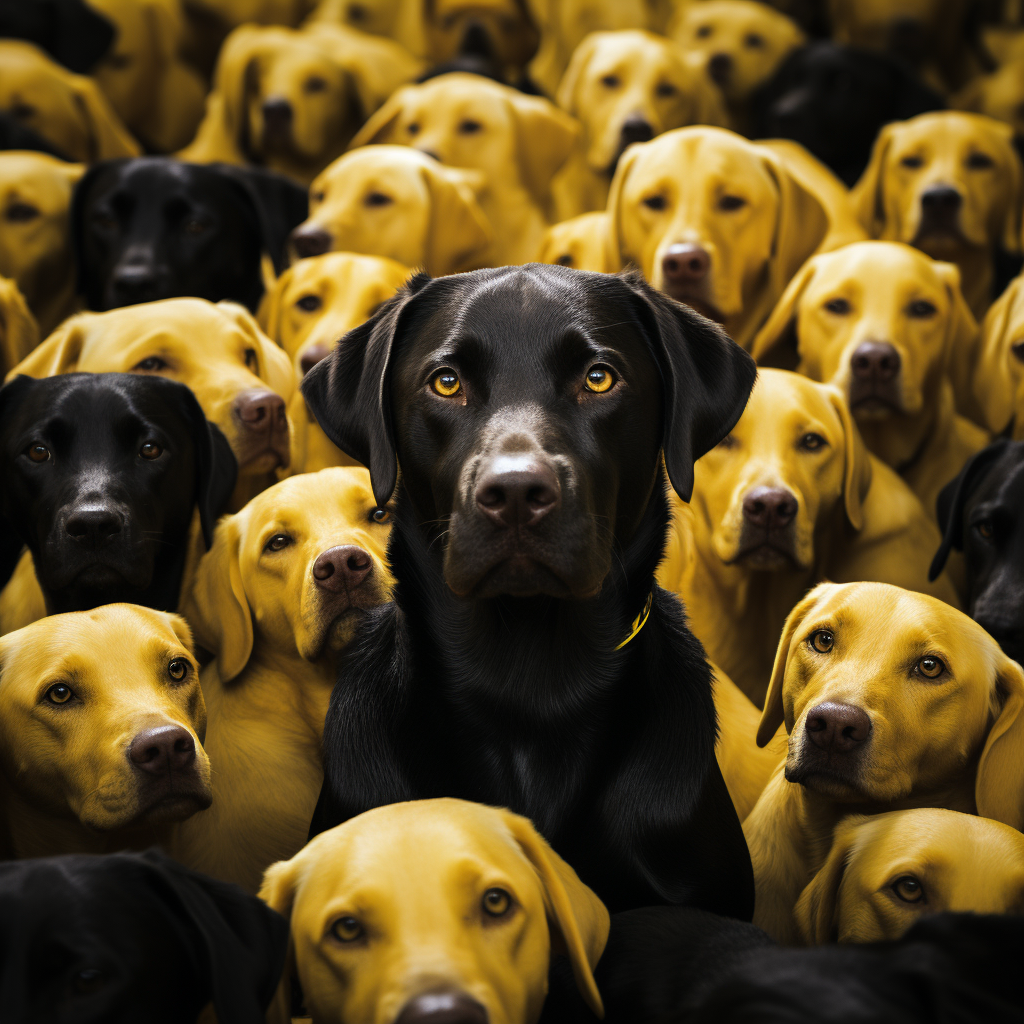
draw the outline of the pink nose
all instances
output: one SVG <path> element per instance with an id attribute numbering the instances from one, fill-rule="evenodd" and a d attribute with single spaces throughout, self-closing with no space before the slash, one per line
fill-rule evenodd
<path id="1" fill-rule="evenodd" d="M 692 243 L 671 245 L 662 260 L 662 269 L 666 280 L 676 283 L 699 282 L 706 277 L 710 268 L 710 256 L 703 247 Z"/>
<path id="2" fill-rule="evenodd" d="M 255 432 L 286 430 L 287 424 L 284 398 L 268 389 L 251 389 L 242 392 L 237 396 L 234 405 L 234 412 L 245 428 Z"/>

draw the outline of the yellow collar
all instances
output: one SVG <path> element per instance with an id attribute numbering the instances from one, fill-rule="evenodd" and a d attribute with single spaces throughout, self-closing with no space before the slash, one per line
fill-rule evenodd
<path id="1" fill-rule="evenodd" d="M 644 625 L 647 620 L 651 609 L 653 598 L 653 590 L 648 596 L 644 606 L 632 623 L 630 632 L 622 642 L 614 650 L 619 650 L 627 644 L 637 635 Z"/>

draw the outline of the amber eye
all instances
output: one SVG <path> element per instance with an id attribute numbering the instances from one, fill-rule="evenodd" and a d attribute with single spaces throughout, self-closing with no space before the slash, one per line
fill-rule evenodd
<path id="1" fill-rule="evenodd" d="M 41 444 L 34 444 L 28 448 L 26 453 L 32 462 L 41 463 L 49 460 L 51 456 L 50 450 L 45 446 Z"/>
<path id="2" fill-rule="evenodd" d="M 938 658 L 934 656 L 925 656 L 919 660 L 916 666 L 917 671 L 923 676 L 930 679 L 935 679 L 942 675 L 946 670 L 945 664 Z"/>
<path id="3" fill-rule="evenodd" d="M 456 373 L 452 370 L 447 368 L 436 373 L 432 380 L 431 385 L 434 391 L 438 394 L 444 397 L 452 397 L 460 392 L 461 386 L 460 381 Z"/>
<path id="4" fill-rule="evenodd" d="M 819 629 L 810 635 L 809 642 L 813 649 L 820 653 L 828 653 L 833 649 L 834 643 L 834 635 L 832 631 L 825 629 Z"/>
<path id="5" fill-rule="evenodd" d="M 994 533 L 993 525 L 991 520 L 982 520 L 975 524 L 975 528 L 978 534 L 983 538 L 987 540 L 992 538 Z"/>
<path id="6" fill-rule="evenodd" d="M 805 451 L 812 452 L 819 450 L 827 445 L 827 440 L 821 435 L 813 432 L 809 432 L 801 437 L 799 444 L 800 449 Z"/>
<path id="7" fill-rule="evenodd" d="M 147 460 L 154 460 L 159 458 L 163 451 L 161 447 L 154 442 L 147 442 L 141 446 L 139 453 L 141 457 Z"/>
<path id="8" fill-rule="evenodd" d="M 557 258 L 556 263 L 563 266 L 572 267 L 575 261 L 573 255 L 570 253 L 564 253 Z"/>
<path id="9" fill-rule="evenodd" d="M 282 550 L 292 542 L 292 538 L 287 533 L 279 533 L 271 536 L 264 546 L 264 551 L 269 551 L 276 552 Z"/>
<path id="10" fill-rule="evenodd" d="M 206 226 L 204 222 L 196 218 L 192 218 L 185 223 L 185 229 L 188 234 L 195 235 L 201 234 L 206 230 Z"/>
<path id="11" fill-rule="evenodd" d="M 919 156 L 904 156 L 900 162 L 903 167 L 910 169 L 917 169 L 923 166 L 924 160 Z"/>
<path id="12" fill-rule="evenodd" d="M 168 366 L 167 362 L 163 359 L 157 356 L 151 356 L 144 359 L 137 364 L 133 369 L 148 372 L 155 372 L 164 369 Z"/>
<path id="13" fill-rule="evenodd" d="M 614 89 L 620 87 L 621 81 L 619 77 L 613 74 L 601 76 L 600 83 L 607 88 Z"/>
<path id="14" fill-rule="evenodd" d="M 589 369 L 586 375 L 585 382 L 587 389 L 596 393 L 603 393 L 608 391 L 612 387 L 615 382 L 614 375 L 606 368 L 601 366 L 594 366 Z"/>
<path id="15" fill-rule="evenodd" d="M 302 296 L 295 302 L 295 306 L 307 312 L 314 312 L 320 309 L 323 304 L 322 299 L 316 295 L 311 294 Z"/>
<path id="16" fill-rule="evenodd" d="M 50 687 L 46 692 L 45 696 L 47 700 L 54 704 L 62 705 L 68 702 L 74 695 L 70 687 L 62 683 L 58 683 Z"/>
<path id="17" fill-rule="evenodd" d="M 482 900 L 482 905 L 484 912 L 493 917 L 500 917 L 507 914 L 512 904 L 511 895 L 503 889 L 495 887 L 487 890 L 484 894 Z"/>
<path id="18" fill-rule="evenodd" d="M 899 878 L 893 883 L 891 887 L 896 896 L 903 902 L 912 903 L 918 903 L 924 900 L 924 890 L 920 881 L 912 875 L 907 875 Z"/>
<path id="19" fill-rule="evenodd" d="M 356 918 L 350 916 L 346 916 L 337 920 L 332 926 L 331 931 L 334 937 L 342 942 L 348 943 L 356 941 L 365 934 L 363 927 Z"/>
<path id="20" fill-rule="evenodd" d="M 384 508 L 376 508 L 371 514 L 371 519 L 376 523 L 382 524 L 388 522 L 391 517 L 390 511 Z"/>
<path id="21" fill-rule="evenodd" d="M 188 675 L 189 667 L 189 662 L 184 658 L 175 658 L 168 663 L 168 673 L 173 680 L 180 681 L 184 679 Z"/>
<path id="22" fill-rule="evenodd" d="M 825 303 L 824 307 L 827 311 L 836 315 L 845 315 L 849 313 L 851 309 L 850 303 L 846 299 L 840 298 L 834 298 Z"/>
<path id="23" fill-rule="evenodd" d="M 915 300 L 908 306 L 907 311 L 908 315 L 913 318 L 925 319 L 934 316 L 937 312 L 936 307 L 930 302 L 926 300 Z"/>
<path id="24" fill-rule="evenodd" d="M 413 122 L 415 123 L 410 123 L 407 127 L 407 132 L 411 135 L 415 135 L 419 133 L 422 127 L 417 123 Z"/>

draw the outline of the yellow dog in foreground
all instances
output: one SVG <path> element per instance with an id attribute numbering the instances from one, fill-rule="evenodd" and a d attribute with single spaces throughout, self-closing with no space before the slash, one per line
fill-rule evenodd
<path id="1" fill-rule="evenodd" d="M 790 738 L 788 757 L 767 786 L 744 826 L 755 874 L 755 922 L 781 942 L 799 939 L 794 910 L 801 893 L 826 862 L 835 826 L 847 815 L 932 806 L 980 814 L 1019 829 L 1024 823 L 1024 672 L 979 625 L 962 613 L 937 599 L 879 583 L 821 584 L 794 608 L 785 624 L 758 735 L 758 743 L 766 743 L 783 721 Z"/>
<path id="2" fill-rule="evenodd" d="M 175 840 L 174 853 L 183 863 L 256 892 L 267 865 L 295 854 L 304 844 L 322 781 L 320 751 L 324 717 L 336 677 L 336 656 L 348 644 L 364 611 L 389 599 L 392 579 L 384 557 L 390 527 L 374 501 L 367 469 L 335 468 L 288 478 L 254 498 L 241 512 L 220 521 L 210 550 L 200 562 L 192 593 L 182 602 L 199 644 L 217 656 L 201 673 L 209 717 L 206 744 L 214 775 L 214 806 L 184 824 Z"/>
<path id="3" fill-rule="evenodd" d="M 582 997 L 599 1017 L 604 1013 L 592 972 L 606 944 L 610 920 L 605 906 L 524 818 L 505 810 L 453 799 L 433 799 L 394 804 L 368 811 L 318 836 L 291 860 L 270 867 L 259 895 L 291 922 L 292 962 L 314 1024 L 337 1024 L 354 1021 L 376 1024 L 435 1013 L 438 1019 L 482 1020 L 494 1024 L 535 1024 L 547 993 L 551 952 L 567 954 Z M 272 1024 L 288 1022 L 288 971 L 269 1017 Z"/>

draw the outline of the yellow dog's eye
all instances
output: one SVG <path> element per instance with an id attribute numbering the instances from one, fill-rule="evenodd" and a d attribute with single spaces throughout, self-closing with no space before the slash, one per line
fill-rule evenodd
<path id="1" fill-rule="evenodd" d="M 923 157 L 911 155 L 902 158 L 900 162 L 903 167 L 910 169 L 917 169 L 923 166 L 924 162 Z"/>
<path id="2" fill-rule="evenodd" d="M 281 550 L 288 546 L 291 542 L 291 537 L 284 533 L 277 533 L 270 537 L 264 546 L 264 551 L 269 551 L 276 552 Z"/>
<path id="3" fill-rule="evenodd" d="M 434 391 L 438 394 L 444 397 L 452 397 L 459 393 L 461 385 L 458 375 L 452 370 L 446 368 L 436 373 L 432 380 L 431 385 Z"/>
<path id="4" fill-rule="evenodd" d="M 827 653 L 832 650 L 834 643 L 834 636 L 833 632 L 827 629 L 820 629 L 811 634 L 809 641 L 814 650 L 820 653 Z"/>
<path id="5" fill-rule="evenodd" d="M 706 24 L 698 27 L 695 34 L 697 38 L 709 38 L 713 30 L 712 26 Z"/>
<path id="6" fill-rule="evenodd" d="M 967 167 L 971 169 L 987 169 L 994 166 L 994 160 L 987 154 L 977 151 L 970 154 L 966 161 Z"/>
<path id="7" fill-rule="evenodd" d="M 827 440 L 820 434 L 813 432 L 808 432 L 801 437 L 799 444 L 801 450 L 812 452 L 819 450 L 827 445 Z"/>
<path id="8" fill-rule="evenodd" d="M 46 692 L 45 696 L 47 700 L 54 704 L 62 705 L 68 702 L 74 695 L 70 687 L 62 683 L 58 683 L 50 687 Z"/>
<path id="9" fill-rule="evenodd" d="M 366 933 L 357 919 L 351 916 L 346 916 L 337 920 L 332 926 L 331 931 L 334 937 L 342 942 L 349 943 L 356 941 Z"/>
<path id="10" fill-rule="evenodd" d="M 190 665 L 186 658 L 179 658 L 172 659 L 168 665 L 168 673 L 173 680 L 178 681 L 182 681 L 188 674 Z"/>
<path id="11" fill-rule="evenodd" d="M 388 522 L 391 517 L 390 511 L 385 508 L 376 508 L 371 514 L 371 519 L 376 523 L 382 524 Z"/>
<path id="12" fill-rule="evenodd" d="M 139 362 L 133 369 L 138 371 L 149 372 L 155 372 L 167 368 L 167 362 L 158 356 L 150 356 Z"/>
<path id="13" fill-rule="evenodd" d="M 500 917 L 507 914 L 512 904 L 512 899 L 508 892 L 500 888 L 495 887 L 487 890 L 484 894 L 482 900 L 482 905 L 484 912 L 493 917 Z"/>
<path id="14" fill-rule="evenodd" d="M 946 667 L 940 659 L 934 656 L 925 656 L 919 660 L 916 666 L 917 671 L 923 676 L 930 679 L 935 679 L 942 675 L 945 671 Z"/>
<path id="15" fill-rule="evenodd" d="M 899 878 L 893 883 L 891 888 L 898 898 L 904 902 L 911 903 L 918 903 L 924 900 L 924 890 L 920 881 L 912 875 L 907 875 Z"/>
<path id="16" fill-rule="evenodd" d="M 849 313 L 851 309 L 850 303 L 845 298 L 834 298 L 825 303 L 824 307 L 827 311 L 836 315 L 845 315 Z"/>
<path id="17" fill-rule="evenodd" d="M 253 373 L 258 375 L 259 366 L 258 357 L 256 350 L 252 348 L 247 348 L 244 353 L 244 359 L 246 367 Z"/>
<path id="18" fill-rule="evenodd" d="M 141 446 L 139 453 L 141 457 L 147 460 L 154 460 L 159 458 L 163 450 L 156 442 L 147 442 Z"/>
<path id="19" fill-rule="evenodd" d="M 594 366 L 589 369 L 586 375 L 585 382 L 587 389 L 596 393 L 603 393 L 608 391 L 612 387 L 615 382 L 615 378 L 611 371 L 604 367 L 600 366 Z"/>
<path id="20" fill-rule="evenodd" d="M 301 297 L 295 302 L 295 306 L 306 312 L 314 312 L 320 309 L 323 304 L 321 297 L 314 294 L 308 294 Z"/>
<path id="21" fill-rule="evenodd" d="M 26 453 L 32 462 L 41 463 L 49 460 L 51 456 L 49 449 L 45 446 L 41 444 L 35 444 L 28 447 Z"/>
<path id="22" fill-rule="evenodd" d="M 618 88 L 621 83 L 621 81 L 619 77 L 613 74 L 606 74 L 600 80 L 601 84 L 607 88 L 613 89 Z"/>

